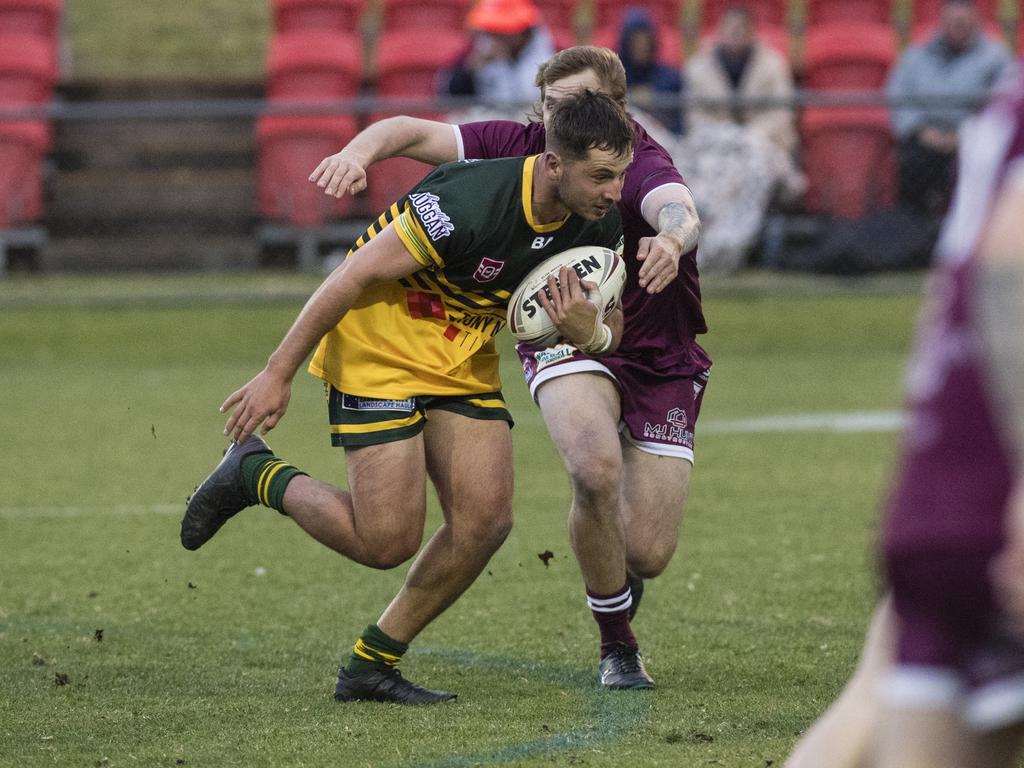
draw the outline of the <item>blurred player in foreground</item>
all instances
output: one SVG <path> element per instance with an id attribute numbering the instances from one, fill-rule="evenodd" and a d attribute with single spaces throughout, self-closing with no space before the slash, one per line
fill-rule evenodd
<path id="1" fill-rule="evenodd" d="M 582 244 L 618 248 L 622 227 L 615 207 L 632 154 L 634 128 L 621 107 L 606 95 L 583 91 L 556 107 L 545 151 L 530 157 L 447 165 L 436 170 L 378 219 L 308 302 L 258 376 L 228 397 L 221 409 L 232 411 L 224 431 L 233 441 L 223 460 L 191 498 L 181 527 L 181 541 L 188 550 L 200 547 L 235 513 L 258 502 L 286 514 L 321 543 L 359 563 L 376 568 L 392 568 L 414 557 L 422 544 L 426 509 L 425 481 L 430 477 L 440 500 L 445 521 L 413 562 L 401 590 L 377 621 L 366 629 L 338 674 L 335 699 L 423 704 L 450 700 L 455 695 L 419 687 L 402 678 L 397 666 L 409 643 L 468 588 L 504 540 L 512 524 L 513 462 L 509 429 L 512 421 L 501 395 L 495 336 L 503 325 L 509 295 L 534 266 L 551 255 Z M 350 492 L 316 480 L 276 457 L 254 432 L 271 430 L 286 413 L 294 373 L 315 347 L 310 370 L 328 386 L 332 444 L 345 447 Z M 552 286 L 553 319 L 565 338 L 596 353 L 617 343 L 573 271 L 563 270 L 560 287 Z M 615 310 L 609 318 L 621 334 L 621 313 Z"/>
<path id="2" fill-rule="evenodd" d="M 661 574 L 674 554 L 694 460 L 694 431 L 712 362 L 695 338 L 707 330 L 702 311 L 696 257 L 699 222 L 691 194 L 666 151 L 634 120 L 637 142 L 619 205 L 623 220 L 627 280 L 623 298 L 625 329 L 618 353 L 597 359 L 568 345 L 547 351 L 520 344 L 518 350 L 529 385 L 572 480 L 574 493 L 569 522 L 571 542 L 584 578 L 588 603 L 601 632 L 599 679 L 606 688 L 651 688 L 655 684 L 645 669 L 631 625 L 646 579 Z M 557 53 L 537 71 L 542 122 L 491 121 L 453 125 L 400 116 L 371 125 L 338 153 L 324 159 L 309 178 L 334 196 L 360 192 L 366 185 L 365 169 L 376 161 L 401 155 L 436 164 L 458 159 L 508 157 L 540 151 L 553 109 L 559 101 L 583 88 L 601 90 L 625 107 L 626 75 L 620 59 L 608 49 L 580 45 Z"/>
<path id="3" fill-rule="evenodd" d="M 871 766 L 878 768 L 1007 768 L 1015 764 L 1024 731 L 1024 83 L 1019 72 L 983 114 L 966 128 L 961 142 L 959 185 L 937 249 L 938 261 L 907 382 L 911 420 L 905 433 L 902 465 L 889 502 L 883 542 L 883 561 L 891 592 L 891 608 L 883 603 L 876 617 L 860 669 L 837 704 L 803 739 L 786 765 L 791 768 Z"/>

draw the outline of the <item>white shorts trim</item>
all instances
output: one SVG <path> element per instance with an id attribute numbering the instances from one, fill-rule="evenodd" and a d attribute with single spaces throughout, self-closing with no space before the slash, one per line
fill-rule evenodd
<path id="1" fill-rule="evenodd" d="M 544 370 L 539 371 L 530 382 L 530 393 L 536 403 L 537 390 L 541 384 L 562 376 L 584 372 L 600 373 L 616 381 L 615 377 L 609 369 L 602 364 L 592 359 L 585 359 L 576 361 L 555 364 Z"/>
<path id="2" fill-rule="evenodd" d="M 545 370 L 538 372 L 531 381 L 529 386 L 531 395 L 536 403 L 538 388 L 545 382 L 567 375 L 586 372 L 602 374 L 617 382 L 616 378 L 609 369 L 599 362 L 591 358 L 575 361 L 556 364 Z M 620 419 L 619 426 L 620 434 L 631 444 L 639 450 L 649 454 L 683 459 L 694 465 L 694 453 L 692 449 L 682 446 L 677 446 L 638 440 L 631 435 L 625 422 Z"/>
<path id="3" fill-rule="evenodd" d="M 653 455 L 677 458 L 681 458 L 694 465 L 694 453 L 692 449 L 684 446 L 677 446 L 638 440 L 631 435 L 625 422 L 620 422 L 619 430 L 621 434 L 628 442 L 641 451 Z"/>
<path id="4" fill-rule="evenodd" d="M 454 131 L 457 148 L 457 159 L 461 161 L 465 160 L 465 151 L 463 139 L 461 132 L 460 126 L 453 124 L 452 127 Z"/>
<path id="5" fill-rule="evenodd" d="M 1024 673 L 980 688 L 968 694 L 964 710 L 964 720 L 973 728 L 983 731 L 995 730 L 1024 721 Z"/>
<path id="6" fill-rule="evenodd" d="M 959 675 L 953 669 L 925 666 L 895 666 L 883 679 L 881 683 L 882 698 L 890 706 L 901 709 L 935 709 L 958 710 L 962 702 L 964 687 Z"/>

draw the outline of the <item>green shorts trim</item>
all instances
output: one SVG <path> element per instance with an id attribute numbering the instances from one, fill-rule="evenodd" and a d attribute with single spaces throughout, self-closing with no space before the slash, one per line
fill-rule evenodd
<path id="1" fill-rule="evenodd" d="M 423 430 L 431 410 L 443 410 L 480 420 L 503 420 L 511 427 L 515 424 L 500 392 L 463 396 L 425 396 L 399 400 L 381 399 L 348 394 L 328 385 L 328 405 L 332 447 L 356 447 L 381 444 L 409 439 Z"/>

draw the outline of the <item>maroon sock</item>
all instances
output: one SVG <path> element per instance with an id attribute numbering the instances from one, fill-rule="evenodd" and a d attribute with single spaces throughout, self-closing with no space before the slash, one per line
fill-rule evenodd
<path id="1" fill-rule="evenodd" d="M 601 655 L 602 659 L 614 650 L 616 646 L 621 645 L 637 650 L 638 646 L 631 629 L 628 615 L 632 600 L 628 581 L 623 588 L 610 595 L 604 595 L 596 593 L 587 588 L 587 598 L 588 604 L 599 627 L 601 638 Z"/>

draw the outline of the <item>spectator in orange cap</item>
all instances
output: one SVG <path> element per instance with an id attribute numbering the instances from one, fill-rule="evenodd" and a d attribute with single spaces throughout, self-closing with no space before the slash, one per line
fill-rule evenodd
<path id="1" fill-rule="evenodd" d="M 472 34 L 472 41 L 466 52 L 450 67 L 440 73 L 439 92 L 445 95 L 472 95 L 487 103 L 533 103 L 537 98 L 535 78 L 538 67 L 555 53 L 551 34 L 543 24 L 540 11 L 531 0 L 478 0 L 467 17 L 467 26 Z"/>

